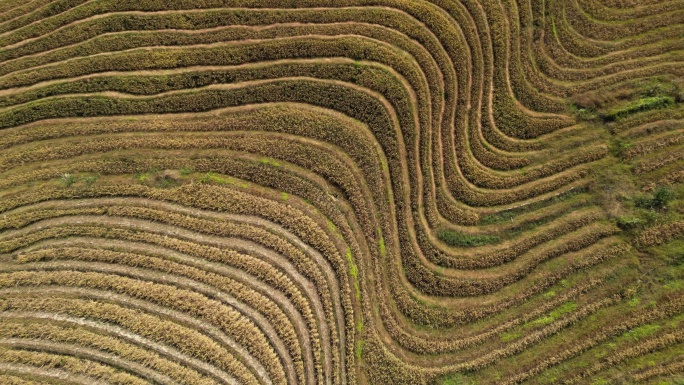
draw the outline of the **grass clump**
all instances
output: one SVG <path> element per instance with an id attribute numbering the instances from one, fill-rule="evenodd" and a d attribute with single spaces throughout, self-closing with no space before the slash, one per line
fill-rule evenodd
<path id="1" fill-rule="evenodd" d="M 363 345 L 364 345 L 363 341 L 360 340 L 356 342 L 355 349 L 355 355 L 357 359 L 361 359 L 363 354 Z"/>
<path id="2" fill-rule="evenodd" d="M 614 138 L 616 139 L 611 140 L 609 144 L 609 150 L 612 155 L 618 158 L 622 158 L 625 153 L 632 145 L 632 144 L 625 140 L 618 138 Z"/>
<path id="3" fill-rule="evenodd" d="M 69 187 L 76 181 L 76 177 L 72 174 L 68 173 L 64 173 L 60 178 L 60 182 L 64 185 L 63 186 L 68 188 Z"/>
<path id="4" fill-rule="evenodd" d="M 512 220 L 516 215 L 516 213 L 509 211 L 503 211 L 501 212 L 487 215 L 481 218 L 480 223 L 484 225 L 507 221 Z"/>
<path id="5" fill-rule="evenodd" d="M 517 339 L 523 336 L 523 334 L 519 332 L 514 332 L 510 331 L 512 332 L 506 332 L 501 334 L 499 339 L 503 342 L 509 342 L 513 340 Z"/>
<path id="6" fill-rule="evenodd" d="M 647 324 L 633 329 L 625 333 L 625 337 L 633 341 L 637 341 L 653 334 L 662 327 L 657 324 Z"/>
<path id="7" fill-rule="evenodd" d="M 87 185 L 91 185 L 95 183 L 99 178 L 99 175 L 91 175 L 84 177 L 83 180 Z"/>
<path id="8" fill-rule="evenodd" d="M 555 319 L 556 319 L 564 315 L 573 311 L 577 309 L 577 305 L 574 301 L 569 301 L 564 303 L 556 309 L 549 314 L 549 316 Z"/>
<path id="9" fill-rule="evenodd" d="M 157 168 L 144 172 L 139 172 L 133 176 L 138 183 L 153 187 L 162 188 L 169 188 L 177 186 L 187 180 L 186 176 L 195 171 L 190 168 L 184 168 L 179 170 L 171 169 L 162 170 Z"/>
<path id="10" fill-rule="evenodd" d="M 353 279 L 353 284 L 356 298 L 360 301 L 361 296 L 361 292 L 358 277 L 358 267 L 354 261 L 352 257 L 352 253 L 349 247 L 346 252 L 345 257 L 349 266 L 349 272 Z"/>
<path id="11" fill-rule="evenodd" d="M 642 227 L 646 222 L 643 218 L 635 215 L 625 215 L 617 218 L 616 223 L 619 228 L 623 230 L 631 230 Z"/>
<path id="12" fill-rule="evenodd" d="M 675 266 L 680 266 L 684 265 L 684 240 L 676 240 L 665 245 L 661 249 L 661 253 L 668 258 L 668 264 Z"/>
<path id="13" fill-rule="evenodd" d="M 439 385 L 471 385 L 476 383 L 459 373 L 455 373 L 446 376 L 441 379 L 436 383 Z"/>
<path id="14" fill-rule="evenodd" d="M 555 321 L 555 318 L 554 318 L 550 316 L 543 316 L 531 321 L 525 325 L 527 329 L 528 328 L 539 326 L 544 326 L 549 324 Z"/>
<path id="15" fill-rule="evenodd" d="M 437 234 L 438 238 L 445 243 L 451 246 L 460 247 L 475 247 L 495 243 L 499 241 L 499 237 L 491 235 L 473 235 L 460 233 L 452 230 L 440 230 Z"/>
<path id="16" fill-rule="evenodd" d="M 274 159 L 265 157 L 260 159 L 259 162 L 263 164 L 270 165 L 276 167 L 280 167 L 281 165 L 281 163 Z"/>
<path id="17" fill-rule="evenodd" d="M 569 301 L 564 303 L 554 310 L 549 313 L 548 315 L 537 318 L 525 324 L 523 327 L 527 329 L 540 326 L 544 326 L 550 324 L 558 319 L 564 315 L 572 312 L 577 309 L 577 305 L 574 301 Z"/>
<path id="18" fill-rule="evenodd" d="M 209 172 L 202 176 L 199 180 L 199 182 L 204 184 L 215 183 L 221 185 L 234 185 L 236 182 L 235 178 L 229 177 L 223 177 L 217 174 Z"/>
<path id="19" fill-rule="evenodd" d="M 355 280 L 358 276 L 358 269 L 357 265 L 353 262 L 352 256 L 351 249 L 347 248 L 347 251 L 345 255 L 347 261 L 349 265 L 350 270 L 350 274 Z"/>
<path id="20" fill-rule="evenodd" d="M 99 175 L 95 174 L 95 175 L 78 176 L 74 174 L 69 173 L 65 173 L 60 176 L 59 180 L 62 185 L 67 188 L 71 187 L 73 185 L 78 182 L 84 182 L 87 186 L 91 186 L 93 184 L 99 179 Z"/>
<path id="21" fill-rule="evenodd" d="M 180 169 L 180 174 L 183 176 L 187 176 L 194 172 L 195 171 L 193 167 L 189 166 L 188 166 Z"/>

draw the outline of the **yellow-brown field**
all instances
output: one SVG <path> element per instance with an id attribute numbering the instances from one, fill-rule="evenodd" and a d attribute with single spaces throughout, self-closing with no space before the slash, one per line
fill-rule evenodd
<path id="1" fill-rule="evenodd" d="M 684 384 L 684 0 L 0 0 L 0 384 L 335 384 L 354 385 L 559 384 Z"/>

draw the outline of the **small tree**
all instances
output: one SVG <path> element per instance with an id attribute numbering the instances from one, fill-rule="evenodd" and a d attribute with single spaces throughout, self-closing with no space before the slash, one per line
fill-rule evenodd
<path id="1" fill-rule="evenodd" d="M 665 208 L 670 202 L 676 198 L 676 192 L 672 191 L 666 187 L 660 187 L 654 192 L 653 201 L 653 206 L 657 208 Z"/>
<path id="2" fill-rule="evenodd" d="M 651 209 L 662 209 L 666 208 L 669 203 L 676 198 L 676 193 L 672 191 L 666 187 L 659 187 L 653 193 L 652 197 L 646 196 L 640 196 L 635 199 L 635 206 L 640 208 Z"/>

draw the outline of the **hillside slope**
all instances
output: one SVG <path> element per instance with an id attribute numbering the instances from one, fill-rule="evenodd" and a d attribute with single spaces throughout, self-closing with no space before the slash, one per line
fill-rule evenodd
<path id="1" fill-rule="evenodd" d="M 227 384 L 680 384 L 684 378 L 684 0 L 334 0 L 33 0 L 0 2 L 0 383 Z"/>

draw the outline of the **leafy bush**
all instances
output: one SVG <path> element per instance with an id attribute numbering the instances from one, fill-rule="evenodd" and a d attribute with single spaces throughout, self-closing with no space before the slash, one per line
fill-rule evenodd
<path id="1" fill-rule="evenodd" d="M 666 187 L 658 187 L 651 196 L 646 195 L 640 196 L 635 198 L 634 203 L 636 207 L 647 209 L 663 209 L 667 207 L 670 202 L 676 198 L 676 193 L 672 191 Z"/>

